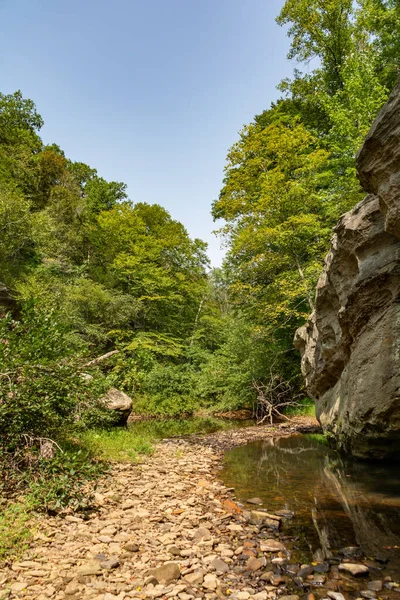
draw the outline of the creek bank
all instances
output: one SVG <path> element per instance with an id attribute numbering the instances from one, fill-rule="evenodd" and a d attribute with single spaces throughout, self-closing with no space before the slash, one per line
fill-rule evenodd
<path id="1" fill-rule="evenodd" d="M 247 511 L 236 503 L 230 490 L 223 486 L 216 476 L 221 466 L 222 447 L 213 446 L 214 434 L 203 437 L 201 445 L 192 439 L 165 440 L 158 445 L 153 456 L 146 457 L 141 464 L 114 464 L 110 473 L 99 481 L 95 490 L 96 511 L 82 517 L 71 513 L 53 517 L 44 516 L 40 519 L 34 539 L 25 555 L 0 571 L 0 598 L 26 598 L 64 600 L 97 600 L 167 598 L 210 600 L 229 598 L 236 600 L 295 600 L 300 597 L 341 599 L 353 597 L 377 598 L 377 588 L 381 599 L 396 598 L 396 584 L 382 577 L 379 564 L 368 563 L 358 556 L 357 550 L 347 549 L 347 555 L 333 561 L 302 565 L 291 561 L 293 540 L 280 531 L 280 525 L 285 515 L 267 515 L 253 503 Z M 362 585 L 348 573 L 352 563 L 369 572 L 373 579 L 361 574 Z M 267 436 L 286 435 L 285 427 L 277 431 L 267 426 L 257 430 Z"/>

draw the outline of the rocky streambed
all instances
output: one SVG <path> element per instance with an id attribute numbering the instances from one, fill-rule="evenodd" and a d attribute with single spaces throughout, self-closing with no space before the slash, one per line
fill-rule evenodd
<path id="1" fill-rule="evenodd" d="M 311 600 L 317 597 L 338 600 L 345 598 L 399 598 L 397 583 L 380 571 L 382 565 L 359 555 L 359 550 L 347 548 L 340 557 L 300 564 L 294 559 L 293 538 L 284 533 L 285 514 L 270 514 L 258 507 L 258 498 L 253 498 L 246 508 L 236 501 L 232 490 L 222 484 L 218 475 L 222 462 L 222 448 L 228 444 L 228 433 L 220 432 L 222 443 L 217 443 L 218 434 L 197 438 L 165 440 L 158 445 L 154 454 L 145 458 L 141 464 L 115 464 L 110 473 L 99 482 L 95 491 L 96 511 L 83 517 L 71 514 L 43 518 L 39 521 L 34 539 L 25 556 L 0 571 L 0 598 L 6 598 L 122 600 L 126 598 L 177 598 L 181 600 L 231 598 L 235 600 L 296 600 L 301 597 Z M 257 427 L 257 436 L 272 437 L 288 435 L 284 427 L 279 430 Z M 248 435 L 255 436 L 254 428 L 249 428 Z M 230 432 L 231 440 L 240 437 Z M 242 443 L 246 434 L 240 433 Z"/>

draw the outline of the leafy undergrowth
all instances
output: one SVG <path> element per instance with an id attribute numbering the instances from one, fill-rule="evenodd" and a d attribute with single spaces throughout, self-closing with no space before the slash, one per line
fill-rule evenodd
<path id="1" fill-rule="evenodd" d="M 10 506 L 6 506 L 0 510 L 0 564 L 6 560 L 11 560 L 21 555 L 27 549 L 32 536 L 32 530 L 29 521 L 31 518 L 31 508 L 29 503 L 18 502 Z"/>
<path id="2" fill-rule="evenodd" d="M 288 416 L 300 416 L 315 417 L 315 404 L 312 400 L 308 398 L 303 398 L 305 399 L 300 400 L 297 406 L 288 407 L 285 413 Z"/>
<path id="3" fill-rule="evenodd" d="M 154 437 L 140 435 L 130 428 L 125 429 L 121 429 L 111 430 L 90 430 L 82 434 L 82 441 L 88 450 L 101 459 L 109 461 L 128 462 L 137 462 L 141 454 L 151 454 L 154 450 L 152 444 Z"/>

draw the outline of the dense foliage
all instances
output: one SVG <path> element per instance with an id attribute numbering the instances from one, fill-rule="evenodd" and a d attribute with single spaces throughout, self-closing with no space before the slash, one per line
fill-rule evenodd
<path id="1" fill-rule="evenodd" d="M 355 154 L 399 75 L 400 13 L 397 0 L 286 0 L 277 21 L 287 26 L 292 45 L 288 56 L 307 66 L 307 73 L 296 68 L 293 79 L 280 82 L 281 99 L 243 128 L 238 141 L 229 150 L 223 189 L 213 206 L 214 218 L 226 221 L 221 230 L 229 249 L 225 267 L 230 283 L 229 292 L 233 309 L 246 322 L 255 343 L 253 356 L 255 364 L 262 356 L 261 383 L 268 391 L 284 383 L 293 395 L 301 389 L 298 355 L 293 351 L 293 334 L 313 308 L 314 290 L 333 228 L 340 215 L 362 199 L 363 194 L 355 174 Z"/>

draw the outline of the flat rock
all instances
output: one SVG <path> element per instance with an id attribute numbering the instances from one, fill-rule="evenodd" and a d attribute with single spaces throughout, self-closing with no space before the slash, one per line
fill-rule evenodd
<path id="1" fill-rule="evenodd" d="M 212 591 L 216 590 L 218 581 L 215 575 L 209 573 L 205 575 L 204 580 L 202 585 L 203 587 L 204 588 L 209 590 Z"/>
<path id="2" fill-rule="evenodd" d="M 100 567 L 103 569 L 107 570 L 111 570 L 115 569 L 120 566 L 120 559 L 117 557 L 111 557 L 107 560 L 103 561 L 100 562 Z"/>
<path id="3" fill-rule="evenodd" d="M 216 558 L 211 561 L 210 566 L 210 567 L 214 569 L 218 572 L 225 573 L 229 571 L 229 567 L 228 566 L 223 560 L 219 558 Z"/>
<path id="4" fill-rule="evenodd" d="M 373 591 L 378 592 L 382 591 L 383 587 L 383 585 L 382 581 L 378 580 L 374 580 L 369 582 L 368 581 L 367 587 L 368 589 Z"/>
<path id="5" fill-rule="evenodd" d="M 368 574 L 369 570 L 367 566 L 361 564 L 349 563 L 341 563 L 338 568 L 339 568 L 339 571 L 345 572 L 350 574 L 356 577 L 359 576 L 363 576 Z"/>
<path id="6" fill-rule="evenodd" d="M 329 598 L 330 598 L 333 600 L 346 600 L 343 594 L 330 590 L 328 590 L 327 594 Z"/>
<path id="7" fill-rule="evenodd" d="M 89 564 L 78 566 L 77 571 L 78 575 L 85 576 L 95 575 L 99 575 L 102 573 L 102 569 L 99 563 L 89 563 Z"/>
<path id="8" fill-rule="evenodd" d="M 188 582 L 191 585 L 200 585 L 203 583 L 205 574 L 203 570 L 202 569 L 198 569 L 193 572 L 186 575 L 185 574 L 184 580 Z"/>
<path id="9" fill-rule="evenodd" d="M 284 545 L 280 542 L 278 540 L 272 539 L 269 539 L 261 541 L 260 546 L 260 550 L 263 552 L 278 552 L 285 551 L 286 549 Z"/>
<path id="10" fill-rule="evenodd" d="M 203 541 L 206 541 L 211 540 L 211 534 L 210 530 L 204 527 L 199 527 L 196 531 L 193 538 L 196 543 Z"/>
<path id="11" fill-rule="evenodd" d="M 168 583 L 175 580 L 179 579 L 181 574 L 180 569 L 178 564 L 174 562 L 168 562 L 163 565 L 153 569 L 150 569 L 147 573 L 149 577 L 154 577 L 158 583 L 164 582 Z"/>
<path id="12" fill-rule="evenodd" d="M 246 563 L 246 569 L 252 571 L 256 571 L 260 569 L 264 566 L 265 566 L 265 559 L 259 559 L 255 557 L 251 556 L 252 557 L 249 557 Z"/>

